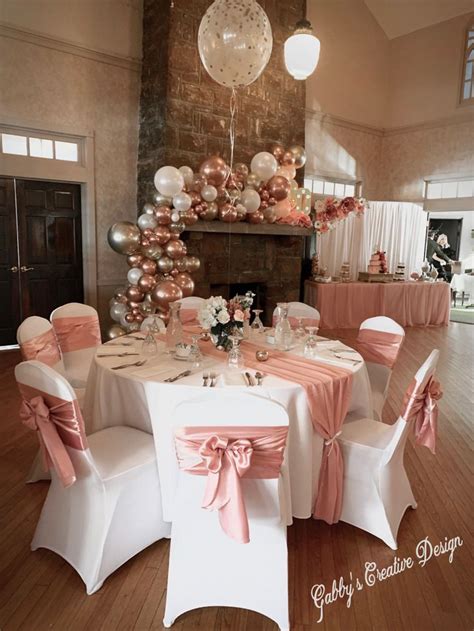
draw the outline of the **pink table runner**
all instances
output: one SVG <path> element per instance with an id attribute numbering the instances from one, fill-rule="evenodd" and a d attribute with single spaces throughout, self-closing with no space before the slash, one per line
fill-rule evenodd
<path id="1" fill-rule="evenodd" d="M 241 345 L 245 366 L 258 370 L 263 368 L 266 373 L 300 384 L 305 390 L 311 417 L 314 428 L 325 440 L 316 502 L 313 511 L 313 516 L 323 520 L 330 524 L 337 522 L 341 514 L 343 485 L 343 466 L 342 453 L 337 440 L 345 417 L 347 413 L 352 389 L 352 372 L 341 367 L 306 359 L 290 353 L 273 350 L 264 366 L 256 360 L 255 353 L 260 347 L 245 340 Z M 204 352 L 223 360 L 227 358 L 225 354 L 210 344 Z"/>
<path id="2" fill-rule="evenodd" d="M 343 283 L 317 283 L 305 281 L 305 302 L 319 310 L 321 317 L 320 327 L 328 329 L 357 329 L 364 320 L 370 317 L 384 315 L 392 318 L 402 326 L 443 326 L 448 324 L 450 312 L 450 288 L 448 283 L 440 282 L 433 283 L 425 282 L 365 283 L 361 282 Z"/>

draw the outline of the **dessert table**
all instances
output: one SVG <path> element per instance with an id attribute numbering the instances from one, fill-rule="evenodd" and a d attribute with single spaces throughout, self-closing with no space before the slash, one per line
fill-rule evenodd
<path id="1" fill-rule="evenodd" d="M 390 317 L 402 326 L 446 326 L 449 322 L 451 297 L 449 284 L 444 282 L 419 282 L 409 281 L 388 283 L 364 282 L 336 283 L 319 283 L 307 280 L 305 284 L 305 302 L 319 310 L 321 318 L 320 327 L 327 329 L 357 329 L 364 320 L 371 317 L 384 315 Z"/>
<path id="2" fill-rule="evenodd" d="M 177 404 L 197 395 L 215 396 L 216 388 L 229 388 L 234 392 L 248 392 L 277 401 L 286 408 L 290 421 L 287 449 L 288 478 L 285 484 L 287 515 L 302 518 L 310 518 L 316 496 L 324 442 L 323 438 L 315 432 L 309 412 L 306 392 L 301 384 L 269 374 L 265 375 L 261 386 L 246 387 L 241 371 L 228 371 L 226 353 L 222 352 L 222 359 L 205 352 L 212 342 L 200 342 L 203 358 L 202 366 L 191 370 L 191 374 L 173 383 L 165 383 L 164 379 L 191 368 L 191 364 L 177 359 L 167 353 L 164 342 L 158 342 L 158 354 L 146 358 L 145 365 L 112 371 L 113 366 L 126 362 L 127 358 L 107 357 L 94 359 L 89 375 L 84 406 L 84 414 L 87 434 L 112 426 L 123 425 L 134 427 L 154 434 L 165 521 L 172 521 L 172 510 L 178 472 L 171 420 L 173 409 Z M 333 349 L 343 349 L 341 342 L 327 340 L 318 343 L 317 361 L 344 368 L 352 373 L 352 386 L 348 410 L 353 418 L 372 417 L 372 398 L 367 369 L 361 357 L 353 352 L 341 360 L 334 356 Z M 133 340 L 133 346 L 121 347 L 105 344 L 98 348 L 98 354 L 121 351 L 141 353 L 142 341 Z M 203 388 L 203 373 L 214 372 L 217 376 L 215 388 Z M 275 348 L 265 343 L 265 337 L 260 337 L 259 346 L 272 352 Z M 303 348 L 301 344 L 289 352 L 302 355 Z M 144 359 L 144 355 L 131 356 L 129 361 Z M 265 374 L 265 363 L 261 363 L 260 371 Z M 348 357 L 360 360 L 357 364 Z"/>

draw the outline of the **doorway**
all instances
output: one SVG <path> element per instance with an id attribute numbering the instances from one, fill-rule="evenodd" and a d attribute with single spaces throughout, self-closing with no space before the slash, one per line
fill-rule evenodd
<path id="1" fill-rule="evenodd" d="M 81 190 L 79 184 L 28 180 L 0 176 L 0 305 L 0 345 L 16 344 L 16 330 L 21 321 L 32 314 L 48 318 L 53 309 L 68 302 L 83 302 L 84 297 L 83 288 L 81 210 Z"/>

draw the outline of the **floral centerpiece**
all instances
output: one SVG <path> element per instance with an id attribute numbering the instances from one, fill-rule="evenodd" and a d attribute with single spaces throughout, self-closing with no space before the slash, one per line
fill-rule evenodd
<path id="1" fill-rule="evenodd" d="M 238 295 L 228 301 L 220 296 L 215 297 L 213 296 L 206 300 L 198 315 L 199 321 L 202 327 L 210 331 L 212 340 L 217 347 L 226 350 L 230 350 L 231 344 L 229 337 L 237 330 L 242 330 L 244 326 L 244 322 L 248 322 L 250 318 L 250 309 L 253 303 L 254 294 L 249 291 L 243 296 Z"/>
<path id="2" fill-rule="evenodd" d="M 340 199 L 330 197 L 323 200 L 318 200 L 315 205 L 315 217 L 314 227 L 317 234 L 323 234 L 335 228 L 337 223 L 347 218 L 353 212 L 358 218 L 363 214 L 367 206 L 366 200 L 360 198 L 348 197 Z"/>

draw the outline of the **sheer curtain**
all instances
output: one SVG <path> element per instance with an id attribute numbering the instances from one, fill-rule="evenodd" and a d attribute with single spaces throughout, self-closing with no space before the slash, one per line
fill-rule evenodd
<path id="1" fill-rule="evenodd" d="M 370 202 L 370 207 L 362 217 L 349 216 L 346 220 L 339 223 L 335 229 L 317 238 L 317 249 L 320 259 L 320 266 L 327 266 L 330 276 L 338 276 L 343 262 L 349 262 L 352 279 L 356 280 L 360 271 L 366 271 L 368 262 L 373 251 L 378 247 L 387 252 L 389 271 L 394 272 L 398 263 L 405 263 L 407 278 L 412 271 L 419 270 L 424 258 L 427 213 L 423 211 L 421 206 L 413 203 L 385 201 L 381 202 Z"/>

